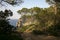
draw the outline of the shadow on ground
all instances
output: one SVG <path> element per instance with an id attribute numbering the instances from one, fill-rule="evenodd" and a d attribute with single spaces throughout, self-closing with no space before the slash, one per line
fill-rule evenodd
<path id="1" fill-rule="evenodd" d="M 20 33 L 16 32 L 11 33 L 13 34 L 0 34 L 0 40 L 23 40 L 23 38 L 22 38 Z"/>

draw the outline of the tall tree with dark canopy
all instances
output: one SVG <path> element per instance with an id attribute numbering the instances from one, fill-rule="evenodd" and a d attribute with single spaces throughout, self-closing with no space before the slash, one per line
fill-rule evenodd
<path id="1" fill-rule="evenodd" d="M 12 11 L 8 10 L 3 11 L 5 12 L 1 11 L 0 12 L 0 16 L 1 14 L 0 19 L 0 33 L 4 33 L 3 34 L 7 33 L 11 33 L 13 26 L 9 24 L 9 22 L 7 18 L 8 17 L 13 15 Z"/>
<path id="2" fill-rule="evenodd" d="M 18 5 L 22 3 L 24 1 L 22 0 L 0 0 L 0 4 L 3 5 L 5 5 L 1 3 L 4 2 L 5 2 L 11 5 Z"/>
<path id="3" fill-rule="evenodd" d="M 60 15 L 59 11 L 57 10 L 60 10 L 60 0 L 46 0 L 46 2 L 47 2 L 54 7 L 55 11 L 54 9 L 55 16 L 53 17 L 55 17 L 54 21 L 54 25 L 52 29 L 53 29 L 53 32 L 57 32 L 54 34 L 58 33 L 58 32 L 60 28 L 60 17 L 57 15 Z"/>
<path id="4" fill-rule="evenodd" d="M 58 10 L 60 3 L 60 1 L 58 0 L 46 0 L 46 2 L 47 2 L 51 5 L 53 5 L 55 10 L 54 11 L 55 15 L 55 19 L 54 24 L 56 24 L 56 18 L 57 20 L 56 15 L 58 14 Z"/>

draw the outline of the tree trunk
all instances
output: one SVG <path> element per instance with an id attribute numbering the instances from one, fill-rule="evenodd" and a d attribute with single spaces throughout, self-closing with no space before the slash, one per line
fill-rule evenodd
<path id="1" fill-rule="evenodd" d="M 56 14 L 57 16 L 57 5 L 55 3 L 54 8 L 54 15 L 55 13 L 54 20 L 54 25 L 56 25 L 57 19 Z"/>

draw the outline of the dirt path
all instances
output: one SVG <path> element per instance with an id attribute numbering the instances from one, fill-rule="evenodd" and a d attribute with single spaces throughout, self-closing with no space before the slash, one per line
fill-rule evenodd
<path id="1" fill-rule="evenodd" d="M 49 36 L 43 35 L 34 35 L 30 33 L 23 33 L 22 36 L 24 39 L 25 40 L 60 40 L 60 37 Z"/>

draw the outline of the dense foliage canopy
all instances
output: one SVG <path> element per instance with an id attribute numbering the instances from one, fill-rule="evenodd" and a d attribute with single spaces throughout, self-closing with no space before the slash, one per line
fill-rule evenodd
<path id="1" fill-rule="evenodd" d="M 18 5 L 22 3 L 24 1 L 22 0 L 0 0 L 0 4 L 3 5 L 5 5 L 1 3 L 5 2 L 11 5 Z"/>

